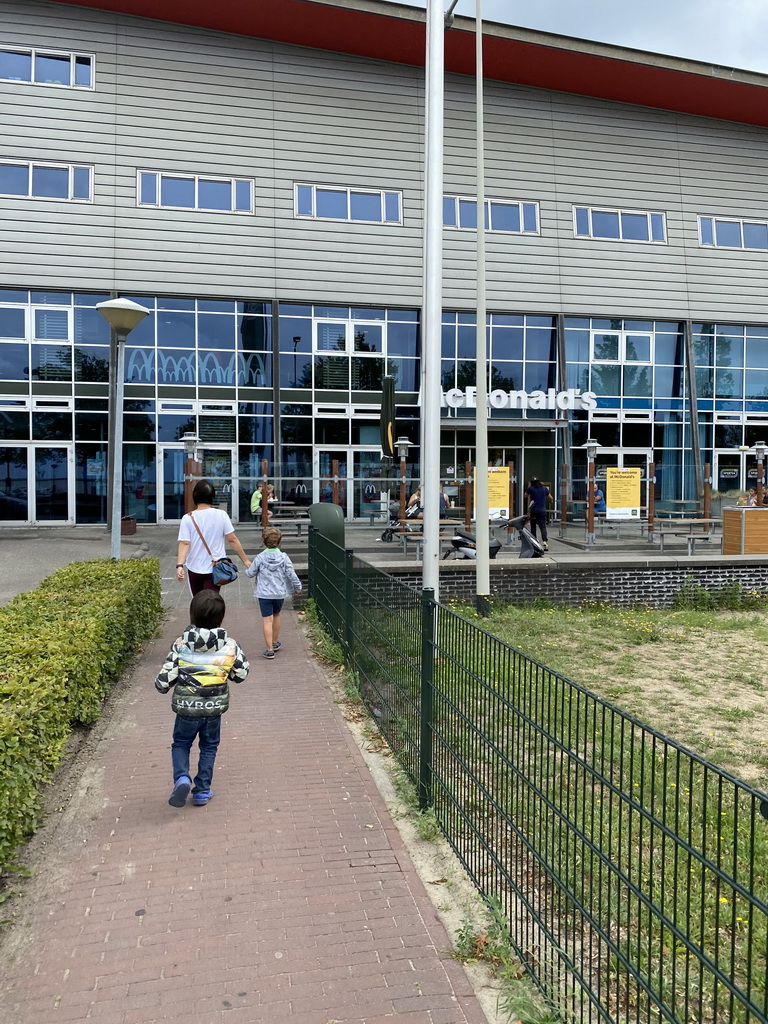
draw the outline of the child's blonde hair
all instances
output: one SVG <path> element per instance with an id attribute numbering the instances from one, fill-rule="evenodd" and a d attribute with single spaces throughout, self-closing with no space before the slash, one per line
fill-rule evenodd
<path id="1" fill-rule="evenodd" d="M 280 530 L 275 527 L 268 527 L 262 532 L 262 537 L 265 547 L 270 548 L 276 548 L 280 546 L 282 535 Z"/>

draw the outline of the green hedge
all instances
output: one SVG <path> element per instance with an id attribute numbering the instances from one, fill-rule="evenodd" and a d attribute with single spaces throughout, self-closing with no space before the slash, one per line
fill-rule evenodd
<path id="1" fill-rule="evenodd" d="M 154 559 L 119 561 L 102 559 L 70 564 L 46 578 L 38 588 L 19 595 L 0 610 L 0 872 L 9 866 L 15 849 L 41 823 L 41 787 L 51 779 L 74 724 L 90 724 L 98 718 L 104 698 L 142 642 L 156 631 L 162 611 L 158 560 Z"/>

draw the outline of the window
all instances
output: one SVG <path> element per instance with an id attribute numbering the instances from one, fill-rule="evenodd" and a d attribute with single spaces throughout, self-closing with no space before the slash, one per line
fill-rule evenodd
<path id="1" fill-rule="evenodd" d="M 539 230 L 539 215 L 537 203 L 514 202 L 491 199 L 485 201 L 485 226 L 487 231 L 537 234 Z M 443 196 L 443 223 L 445 227 L 460 229 L 477 229 L 477 204 L 475 199 L 454 196 Z"/>
<path id="2" fill-rule="evenodd" d="M 401 192 L 303 184 L 295 184 L 295 217 L 347 221 L 366 223 L 399 224 L 402 220 L 401 212 L 402 198 Z"/>
<path id="3" fill-rule="evenodd" d="M 41 84 L 83 89 L 93 89 L 93 71 L 95 60 L 94 55 L 21 48 L 0 48 L 0 80 L 36 84 Z"/>
<path id="4" fill-rule="evenodd" d="M 699 217 L 700 244 L 704 246 L 758 250 L 768 250 L 768 221 L 763 221 L 725 218 Z"/>
<path id="5" fill-rule="evenodd" d="M 44 199 L 55 199 L 90 202 L 92 198 L 92 168 L 88 166 L 56 164 L 0 162 L 0 195 Z"/>
<path id="6" fill-rule="evenodd" d="M 574 234 L 579 237 L 660 243 L 666 243 L 666 232 L 665 215 L 660 212 L 651 212 L 607 209 L 586 207 L 574 207 Z"/>
<path id="7" fill-rule="evenodd" d="M 599 330 L 592 333 L 592 361 L 598 363 L 611 362 L 634 363 L 648 363 L 652 361 L 652 333 L 642 333 L 631 331 L 607 331 Z"/>
<path id="8" fill-rule="evenodd" d="M 173 209 L 192 209 L 202 211 L 220 211 L 238 213 L 253 213 L 253 205 L 254 179 L 245 179 L 198 175 L 180 175 L 169 173 L 138 171 L 137 206 Z"/>

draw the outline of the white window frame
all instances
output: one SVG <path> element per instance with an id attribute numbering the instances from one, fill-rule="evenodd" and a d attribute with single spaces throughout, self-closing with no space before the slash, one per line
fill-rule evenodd
<path id="1" fill-rule="evenodd" d="M 590 365 L 594 363 L 602 365 L 654 366 L 655 332 L 647 332 L 619 329 L 591 329 L 590 334 Z M 627 337 L 650 337 L 650 347 L 649 358 L 646 360 L 628 359 L 626 354 L 627 342 Z M 610 360 L 598 357 L 595 353 L 595 339 L 608 335 L 618 335 L 619 342 L 618 347 L 618 358 Z"/>
<path id="2" fill-rule="evenodd" d="M 95 54 L 83 52 L 67 51 L 44 47 L 33 48 L 26 46 L 4 45 L 0 47 L 0 51 L 7 53 L 22 53 L 30 55 L 32 67 L 32 77 L 29 82 L 22 79 L 0 77 L 0 81 L 23 85 L 38 85 L 55 88 L 68 88 L 80 90 L 91 91 L 95 90 L 95 71 L 96 59 Z M 70 63 L 70 79 L 69 83 L 35 80 L 34 75 L 37 55 L 68 58 Z M 86 86 L 75 84 L 76 58 L 85 58 L 90 61 L 91 79 L 90 84 Z"/>
<path id="3" fill-rule="evenodd" d="M 38 201 L 51 202 L 93 203 L 94 181 L 94 165 L 64 163 L 52 161 L 34 161 L 2 159 L 0 164 L 4 166 L 16 166 L 27 167 L 27 192 L 22 195 L 15 193 L 0 193 L 0 197 L 14 199 L 33 199 Z M 68 170 L 68 195 L 64 197 L 40 196 L 32 194 L 33 169 L 37 167 Z M 88 170 L 88 198 L 74 197 L 74 169 Z"/>
<path id="4" fill-rule="evenodd" d="M 574 204 L 572 208 L 573 230 L 575 239 L 585 239 L 601 241 L 609 241 L 647 245 L 668 245 L 668 234 L 665 212 L 658 210 L 643 210 L 614 207 L 592 206 L 584 204 Z M 625 238 L 621 237 L 621 218 L 623 214 L 635 216 L 643 216 L 647 219 L 648 231 L 648 239 Z M 599 213 L 614 214 L 618 216 L 620 236 L 616 238 L 612 236 L 597 235 L 593 233 L 592 220 L 593 213 Z M 589 234 L 579 233 L 577 227 L 577 214 L 578 210 L 586 210 L 589 222 Z M 664 235 L 664 239 L 653 239 L 652 234 L 652 216 L 661 216 Z"/>
<path id="5" fill-rule="evenodd" d="M 302 182 L 294 182 L 294 217 L 298 219 L 361 224 L 370 226 L 375 225 L 387 227 L 403 225 L 403 195 L 401 190 L 390 188 L 379 189 L 367 187 L 359 187 L 322 183 Z M 316 211 L 316 193 L 317 189 L 337 192 L 346 194 L 348 217 L 329 217 L 318 215 Z M 381 202 L 382 220 L 359 220 L 351 217 L 351 193 L 379 196 Z M 312 213 L 299 213 L 299 188 L 310 188 Z M 398 206 L 398 220 L 386 220 L 386 198 L 389 195 L 397 196 Z"/>
<path id="6" fill-rule="evenodd" d="M 706 215 L 698 215 L 699 246 L 706 248 L 714 248 L 733 251 L 768 252 L 768 245 L 764 248 L 760 248 L 744 245 L 744 225 L 758 225 L 768 227 L 768 220 L 757 218 L 743 218 L 728 216 Z M 718 244 L 716 240 L 716 228 L 717 222 L 735 224 L 739 225 L 741 244 L 737 246 L 723 245 Z M 702 222 L 706 220 L 711 221 L 712 242 L 704 242 L 703 237 Z"/>
<path id="7" fill-rule="evenodd" d="M 136 185 L 136 201 L 137 207 L 148 209 L 165 209 L 216 215 L 229 214 L 240 216 L 253 215 L 255 207 L 255 179 L 245 176 L 233 176 L 214 174 L 177 172 L 142 168 L 137 170 Z M 161 203 L 162 179 L 165 177 L 194 182 L 195 196 L 195 206 L 175 206 Z M 201 180 L 207 182 L 224 183 L 230 185 L 231 206 L 229 210 L 198 206 L 199 184 Z M 155 186 L 156 202 L 152 203 L 141 201 L 142 175 L 151 175 L 155 177 Z M 246 183 L 249 187 L 249 210 L 235 209 L 236 187 L 237 183 Z"/>
<path id="8" fill-rule="evenodd" d="M 540 223 L 540 210 L 538 202 L 521 200 L 512 200 L 486 197 L 485 202 L 488 226 L 485 231 L 490 233 L 537 236 L 541 234 Z M 504 228 L 494 228 L 491 222 L 491 204 L 518 208 L 518 213 L 521 229 L 517 231 Z M 459 202 L 467 202 L 477 205 L 477 197 L 448 194 L 444 194 L 443 203 L 447 200 L 452 200 L 455 205 L 455 217 L 456 223 L 452 225 L 446 223 L 443 215 L 443 228 L 452 231 L 476 231 L 475 227 L 462 227 L 459 223 Z M 536 230 L 524 229 L 524 206 L 531 206 L 535 208 L 536 224 Z"/>

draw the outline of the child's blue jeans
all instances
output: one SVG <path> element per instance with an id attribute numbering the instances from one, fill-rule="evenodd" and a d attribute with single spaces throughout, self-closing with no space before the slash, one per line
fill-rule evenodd
<path id="1" fill-rule="evenodd" d="M 199 747 L 198 770 L 193 782 L 192 793 L 210 791 L 214 764 L 220 739 L 221 716 L 207 717 L 188 717 L 176 714 L 171 751 L 174 783 L 182 776 L 190 776 L 190 750 L 197 736 Z"/>

